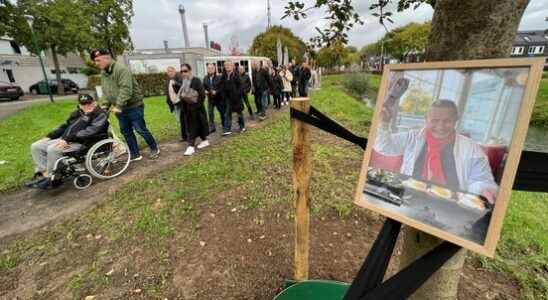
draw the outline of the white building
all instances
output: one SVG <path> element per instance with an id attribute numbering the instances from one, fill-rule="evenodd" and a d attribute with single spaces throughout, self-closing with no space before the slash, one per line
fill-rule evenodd
<path id="1" fill-rule="evenodd" d="M 18 45 L 11 39 L 7 37 L 0 37 L 0 81 L 8 82 L 12 82 L 18 85 L 27 93 L 29 92 L 29 87 L 35 83 L 44 79 L 41 67 L 38 58 L 30 53 L 26 48 Z M 78 84 L 82 88 L 87 86 L 87 76 L 80 73 L 80 69 L 86 65 L 83 60 L 78 54 L 68 54 L 66 57 L 58 55 L 61 74 L 62 78 L 67 78 L 72 80 Z M 45 51 L 42 56 L 48 79 L 55 79 L 55 70 L 50 51 Z"/>

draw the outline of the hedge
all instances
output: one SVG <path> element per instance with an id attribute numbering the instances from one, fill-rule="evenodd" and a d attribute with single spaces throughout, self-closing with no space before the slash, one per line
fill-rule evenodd
<path id="1" fill-rule="evenodd" d="M 134 75 L 142 91 L 144 97 L 157 96 L 165 94 L 165 73 L 156 73 L 152 74 L 136 74 Z M 88 89 L 95 90 L 95 86 L 100 85 L 101 78 L 100 75 L 93 75 L 88 77 Z"/>

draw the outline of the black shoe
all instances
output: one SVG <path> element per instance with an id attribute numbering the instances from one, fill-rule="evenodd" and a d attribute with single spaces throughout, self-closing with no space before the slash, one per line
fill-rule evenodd
<path id="1" fill-rule="evenodd" d="M 25 183 L 25 186 L 30 188 L 35 186 L 36 184 L 45 179 L 45 178 L 41 172 L 36 172 L 38 173 L 35 173 L 31 180 Z"/>
<path id="2" fill-rule="evenodd" d="M 160 149 L 158 147 L 158 149 L 151 151 L 150 156 L 149 154 L 149 159 L 153 160 L 158 158 L 160 153 Z"/>
<path id="3" fill-rule="evenodd" d="M 43 178 L 45 179 L 36 184 L 36 187 L 40 189 L 47 190 L 53 189 L 58 187 L 61 186 L 62 182 L 61 180 L 52 180 L 49 178 Z"/>

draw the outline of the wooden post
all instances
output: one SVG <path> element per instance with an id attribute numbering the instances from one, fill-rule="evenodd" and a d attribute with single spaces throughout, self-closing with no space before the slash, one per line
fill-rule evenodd
<path id="1" fill-rule="evenodd" d="M 299 281 L 308 279 L 309 267 L 309 226 L 310 218 L 309 189 L 311 174 L 311 147 L 309 137 L 309 125 L 297 119 L 291 119 L 293 152 L 293 172 L 292 172 L 294 192 L 293 200 L 295 209 L 295 243 L 294 266 L 294 280 Z M 308 98 L 293 98 L 290 102 L 291 108 L 297 110 L 307 113 L 309 113 L 310 103 Z"/>

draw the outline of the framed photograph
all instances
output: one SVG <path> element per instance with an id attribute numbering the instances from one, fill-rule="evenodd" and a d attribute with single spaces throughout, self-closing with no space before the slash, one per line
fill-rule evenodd
<path id="1" fill-rule="evenodd" d="M 487 256 L 494 256 L 526 135 L 545 60 L 525 58 L 387 65 L 384 70 L 355 199 L 356 204 L 440 238 Z"/>

